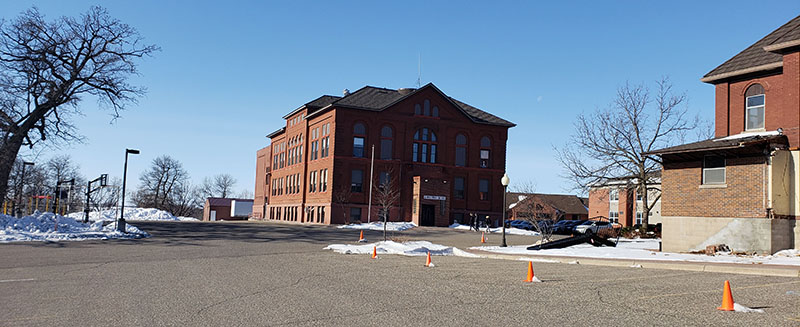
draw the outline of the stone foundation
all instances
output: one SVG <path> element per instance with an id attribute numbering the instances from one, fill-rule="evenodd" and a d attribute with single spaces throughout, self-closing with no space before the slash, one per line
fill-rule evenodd
<path id="1" fill-rule="evenodd" d="M 800 248 L 800 244 L 796 240 L 800 240 L 800 229 L 795 219 L 737 218 L 703 217 L 663 217 L 662 243 L 664 252 L 676 252 L 703 251 L 708 245 L 723 244 L 728 245 L 732 251 L 755 252 L 762 254 L 771 254 L 784 249 Z"/>

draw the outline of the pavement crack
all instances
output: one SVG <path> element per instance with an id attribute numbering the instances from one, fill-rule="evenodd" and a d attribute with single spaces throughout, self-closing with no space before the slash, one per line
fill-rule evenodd
<path id="1" fill-rule="evenodd" d="M 324 276 L 317 274 L 313 275 L 299 278 L 294 281 L 290 284 L 268 289 L 261 290 L 224 299 L 211 304 L 204 307 L 198 310 L 195 314 L 195 316 L 199 315 L 210 309 L 231 301 L 235 301 L 265 293 L 298 286 L 301 282 L 307 279 L 314 278 L 319 278 Z"/>

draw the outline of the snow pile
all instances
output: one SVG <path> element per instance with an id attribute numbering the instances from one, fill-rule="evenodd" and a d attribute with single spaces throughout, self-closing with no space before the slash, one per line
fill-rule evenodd
<path id="1" fill-rule="evenodd" d="M 537 232 L 523 229 L 515 228 L 506 228 L 506 234 L 509 235 L 537 236 L 541 235 Z M 463 225 L 458 223 L 454 223 L 448 227 L 450 228 L 460 230 L 467 230 L 467 231 L 471 230 L 470 225 Z M 496 228 L 492 228 L 488 229 L 490 234 L 497 233 L 502 233 L 502 227 L 498 227 Z M 481 228 L 480 231 L 486 231 L 486 228 Z"/>
<path id="2" fill-rule="evenodd" d="M 125 239 L 149 237 L 149 234 L 131 225 L 126 226 L 127 233 L 116 231 L 113 223 L 103 227 L 103 222 L 99 221 L 91 224 L 86 224 L 79 222 L 74 219 L 48 213 L 36 213 L 31 216 L 26 216 L 18 219 L 12 216 L 0 215 L 0 242 L 31 241 L 72 241 L 96 239 Z"/>
<path id="3" fill-rule="evenodd" d="M 544 256 L 595 258 L 638 260 L 644 261 L 649 260 L 697 262 L 755 264 L 768 264 L 800 266 L 800 250 L 784 250 L 770 256 L 741 256 L 719 253 L 714 256 L 695 254 L 680 253 L 658 252 L 660 239 L 620 239 L 616 247 L 596 247 L 589 244 L 581 244 L 561 249 L 527 250 L 528 245 L 516 246 L 511 246 L 504 248 L 497 246 L 490 246 L 472 247 L 471 249 L 497 253 Z"/>
<path id="4" fill-rule="evenodd" d="M 126 220 L 133 221 L 197 221 L 197 218 L 187 217 L 175 217 L 169 212 L 153 208 L 126 208 L 124 216 Z M 89 221 L 115 221 L 119 215 L 119 208 L 111 209 L 90 212 Z M 68 217 L 82 221 L 86 215 L 82 212 L 67 214 Z"/>
<path id="5" fill-rule="evenodd" d="M 427 241 L 413 241 L 401 243 L 390 241 L 380 242 L 360 245 L 344 244 L 331 244 L 324 248 L 324 250 L 332 250 L 337 253 L 348 254 L 371 254 L 375 247 L 378 254 L 397 254 L 409 256 L 426 256 L 429 251 L 431 255 L 448 256 L 480 257 L 456 248 L 432 243 Z"/>
<path id="6" fill-rule="evenodd" d="M 338 228 L 343 229 L 370 230 L 374 230 L 383 231 L 384 227 L 382 222 L 370 222 L 372 223 L 351 224 L 338 226 Z M 388 222 L 386 225 L 386 231 L 402 231 L 417 227 L 417 225 L 413 223 L 409 222 Z"/>
<path id="7" fill-rule="evenodd" d="M 518 201 L 513 203 L 508 206 L 508 209 L 512 209 L 513 208 L 525 199 L 528 197 L 524 195 L 519 195 L 518 197 Z"/>
<path id="8" fill-rule="evenodd" d="M 765 311 L 761 309 L 755 309 L 744 306 L 737 303 L 734 303 L 734 311 L 737 312 L 756 313 L 764 313 Z"/>

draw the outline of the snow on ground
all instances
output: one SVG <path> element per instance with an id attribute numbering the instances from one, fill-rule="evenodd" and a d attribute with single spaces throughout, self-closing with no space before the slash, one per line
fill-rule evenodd
<path id="1" fill-rule="evenodd" d="M 538 232 L 522 229 L 516 228 L 506 228 L 506 234 L 509 235 L 539 236 Z M 449 228 L 460 230 L 464 230 L 469 231 L 471 226 L 467 225 L 463 225 L 458 223 L 455 223 L 449 226 Z M 498 234 L 502 233 L 502 227 L 495 228 L 489 228 L 489 234 L 493 234 L 497 233 Z M 486 228 L 481 228 L 480 231 L 486 231 Z"/>
<path id="2" fill-rule="evenodd" d="M 332 250 L 337 253 L 348 254 L 371 254 L 375 247 L 378 254 L 397 254 L 409 256 L 426 256 L 429 251 L 431 255 L 446 256 L 450 255 L 476 258 L 481 256 L 466 252 L 457 248 L 436 244 L 426 241 L 412 241 L 400 243 L 392 241 L 384 241 L 367 244 L 331 244 L 324 248 L 326 250 Z"/>
<path id="3" fill-rule="evenodd" d="M 75 241 L 97 239 L 125 239 L 149 237 L 149 234 L 131 225 L 126 226 L 127 233 L 116 231 L 113 223 L 103 227 L 102 221 L 89 224 L 85 224 L 72 218 L 55 215 L 51 213 L 36 213 L 31 216 L 26 216 L 18 219 L 12 216 L 0 215 L 0 242 L 33 241 Z"/>
<path id="4" fill-rule="evenodd" d="M 132 221 L 199 221 L 195 218 L 189 217 L 175 217 L 169 212 L 153 208 L 125 208 L 125 220 Z M 89 221 L 96 221 L 100 220 L 105 221 L 114 221 L 119 215 L 119 208 L 111 209 L 90 212 Z M 69 217 L 81 221 L 84 219 L 85 214 L 82 212 L 77 212 L 66 215 Z"/>
<path id="5" fill-rule="evenodd" d="M 351 224 L 338 226 L 338 228 L 343 229 L 370 230 L 374 230 L 383 231 L 383 222 L 370 222 L 372 223 Z M 417 227 L 417 225 L 413 223 L 409 222 L 388 222 L 386 226 L 386 231 L 402 231 Z"/>
<path id="6" fill-rule="evenodd" d="M 761 309 L 755 309 L 747 307 L 738 303 L 734 303 L 734 311 L 737 312 L 757 313 L 764 313 L 765 311 Z"/>
<path id="7" fill-rule="evenodd" d="M 658 252 L 660 239 L 620 239 L 617 247 L 595 247 L 589 244 L 582 244 L 560 249 L 532 250 L 527 250 L 528 245 L 518 246 L 512 246 L 504 248 L 496 246 L 483 246 L 469 248 L 490 252 L 508 254 L 547 256 L 562 256 L 592 258 L 621 259 L 632 260 L 651 260 L 722 263 L 763 264 L 785 265 L 800 266 L 800 250 L 785 250 L 769 256 L 742 256 L 720 253 L 714 256 L 680 253 Z"/>

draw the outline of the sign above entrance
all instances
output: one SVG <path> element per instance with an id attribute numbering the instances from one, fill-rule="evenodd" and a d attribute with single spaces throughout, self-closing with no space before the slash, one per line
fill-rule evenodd
<path id="1" fill-rule="evenodd" d="M 436 200 L 445 201 L 447 197 L 443 196 L 425 195 L 424 194 L 423 199 L 428 200 Z"/>

